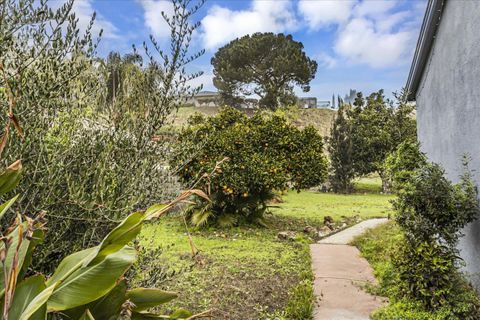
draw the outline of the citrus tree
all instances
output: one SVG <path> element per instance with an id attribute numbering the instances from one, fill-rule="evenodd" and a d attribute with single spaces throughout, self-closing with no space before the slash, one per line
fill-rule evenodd
<path id="1" fill-rule="evenodd" d="M 301 130 L 288 123 L 284 117 L 273 114 L 259 112 L 250 118 L 240 111 L 232 108 L 224 108 L 214 117 L 206 118 L 202 116 L 196 116 L 190 119 L 189 125 L 181 132 L 172 156 L 171 165 L 176 168 L 179 178 L 185 185 L 190 187 L 194 185 L 208 192 L 212 202 L 199 201 L 202 203 L 190 208 L 189 215 L 193 224 L 202 225 L 208 222 L 217 222 L 221 224 L 231 225 L 243 220 L 261 222 L 269 201 L 274 197 L 274 192 L 286 189 L 290 187 L 299 190 L 319 185 L 326 179 L 327 165 L 323 150 L 323 139 L 312 126 Z M 212 173 L 209 179 L 203 179 L 198 183 L 203 176 Z"/>

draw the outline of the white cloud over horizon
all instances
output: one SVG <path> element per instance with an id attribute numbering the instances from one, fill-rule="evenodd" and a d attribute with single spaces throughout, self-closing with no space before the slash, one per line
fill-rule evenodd
<path id="1" fill-rule="evenodd" d="M 335 26 L 337 30 L 332 48 L 337 57 L 321 55 L 321 61 L 328 67 L 334 67 L 338 59 L 342 59 L 351 64 L 365 64 L 374 68 L 380 68 L 391 67 L 404 62 L 413 45 L 413 32 L 411 24 L 403 24 L 410 16 L 409 11 L 394 11 L 398 4 L 397 0 L 387 1 L 334 1 L 330 0 L 320 1 L 301 0 L 298 4 L 298 9 L 310 30 L 317 30 L 328 27 Z"/>
<path id="2" fill-rule="evenodd" d="M 412 48 L 414 37 L 411 12 L 396 9 L 399 2 L 395 0 L 388 1 L 332 0 L 315 1 L 309 0 L 301 0 L 295 3 L 290 0 L 271 1 L 259 0 L 252 0 L 248 9 L 234 10 L 224 6 L 214 5 L 203 19 L 200 34 L 204 47 L 208 50 L 214 50 L 236 38 L 257 32 L 293 32 L 301 28 L 316 31 L 333 28 L 334 34 L 334 39 L 329 53 L 323 52 L 318 53 L 319 64 L 327 68 L 333 68 L 339 65 L 339 60 L 351 64 L 364 64 L 374 68 L 385 68 L 395 66 L 399 63 L 404 63 Z"/>
<path id="3" fill-rule="evenodd" d="M 274 32 L 278 33 L 282 32 L 293 31 L 298 28 L 298 22 L 295 15 L 292 1 L 271 1 L 253 0 L 249 9 L 245 10 L 234 10 L 216 5 L 211 8 L 208 13 L 201 21 L 201 35 L 204 45 L 207 50 L 215 49 L 224 44 L 236 38 L 257 32 Z"/>

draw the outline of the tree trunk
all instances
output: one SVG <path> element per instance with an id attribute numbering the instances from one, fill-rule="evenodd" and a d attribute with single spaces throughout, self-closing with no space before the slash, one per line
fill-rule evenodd
<path id="1" fill-rule="evenodd" d="M 391 189 L 390 188 L 390 182 L 384 171 L 379 171 L 378 173 L 381 179 L 382 183 L 382 192 L 385 193 L 390 193 Z"/>

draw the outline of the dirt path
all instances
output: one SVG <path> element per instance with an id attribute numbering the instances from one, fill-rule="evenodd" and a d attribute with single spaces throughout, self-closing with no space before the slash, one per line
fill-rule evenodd
<path id="1" fill-rule="evenodd" d="M 319 300 L 315 307 L 314 320 L 369 320 L 369 314 L 383 304 L 382 299 L 371 295 L 359 288 L 367 282 L 374 283 L 375 279 L 371 268 L 366 260 L 361 257 L 358 248 L 348 245 L 355 236 L 362 234 L 366 229 L 374 227 L 387 221 L 387 219 L 371 219 L 358 224 L 334 235 L 321 240 L 320 243 L 311 245 L 311 250 L 313 269 L 315 275 L 314 288 L 315 294 Z"/>

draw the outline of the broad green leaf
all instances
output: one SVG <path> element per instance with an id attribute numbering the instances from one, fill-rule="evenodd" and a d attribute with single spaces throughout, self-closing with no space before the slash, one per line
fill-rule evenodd
<path id="1" fill-rule="evenodd" d="M 142 212 L 138 212 L 131 214 L 126 218 L 106 236 L 102 242 L 97 248 L 96 252 L 94 252 L 85 260 L 84 265 L 85 266 L 97 263 L 103 259 L 108 255 L 118 251 L 134 239 L 138 235 L 141 230 L 142 224 L 145 218 L 145 214 Z"/>
<path id="2" fill-rule="evenodd" d="M 21 315 L 18 319 L 21 320 L 30 320 L 33 315 L 36 314 L 37 311 L 42 309 L 52 294 L 55 288 L 55 286 L 50 286 L 48 287 L 47 287 L 34 298 L 25 309 Z"/>
<path id="3" fill-rule="evenodd" d="M 24 237 L 24 233 L 27 229 L 27 221 L 17 226 L 7 237 L 12 241 L 6 254 L 5 263 L 7 273 L 9 273 L 12 267 L 12 263 L 14 260 L 17 253 L 17 247 L 18 249 L 17 268 L 21 270 L 27 254 L 30 242 L 29 240 Z M 0 295 L 3 295 L 5 290 L 5 273 L 0 271 Z M 0 270 L 4 270 L 3 264 L 4 263 L 0 263 Z M 3 242 L 0 245 L 0 249 L 3 249 L 5 246 Z"/>
<path id="4" fill-rule="evenodd" d="M 4 216 L 8 209 L 14 204 L 17 199 L 19 195 L 16 195 L 16 196 L 4 203 L 0 205 L 0 219 Z"/>
<path id="5" fill-rule="evenodd" d="M 168 302 L 178 297 L 177 293 L 164 291 L 158 289 L 150 288 L 137 288 L 127 291 L 127 297 L 135 306 L 133 310 L 138 311 L 143 311 L 148 309 Z"/>
<path id="6" fill-rule="evenodd" d="M 157 204 L 150 206 L 145 213 L 146 217 L 154 216 L 156 214 L 160 211 L 164 209 L 164 208 L 168 206 L 167 204 Z"/>
<path id="7" fill-rule="evenodd" d="M 97 300 L 86 305 L 80 306 L 76 308 L 64 311 L 63 313 L 70 319 L 79 319 L 85 312 L 87 308 L 95 319 L 110 320 L 117 320 L 121 311 L 121 308 L 124 302 L 127 300 L 126 295 L 126 290 L 127 288 L 125 280 L 122 280 L 106 295 Z"/>
<path id="8" fill-rule="evenodd" d="M 95 319 L 89 310 L 87 309 L 80 319 L 78 320 L 95 320 Z"/>
<path id="9" fill-rule="evenodd" d="M 9 312 L 8 320 L 15 320 L 19 319 L 22 314 L 33 299 L 46 289 L 45 280 L 42 275 L 37 275 L 25 279 L 17 285 Z M 44 320 L 46 316 L 46 306 L 44 303 L 30 318 L 30 320 Z"/>
<path id="10" fill-rule="evenodd" d="M 47 305 L 49 311 L 62 311 L 84 305 L 96 300 L 105 295 L 116 286 L 117 282 L 134 262 L 136 258 L 136 252 L 132 247 L 125 246 L 123 249 L 107 256 L 100 263 L 87 267 L 83 267 L 70 274 L 59 283 L 49 300 Z"/>
<path id="11" fill-rule="evenodd" d="M 0 174 L 0 196 L 10 191 L 16 187 L 21 179 L 22 169 L 21 161 L 19 160 L 18 160 L 12 164 L 5 170 L 1 173 Z"/>
<path id="12" fill-rule="evenodd" d="M 89 305 L 89 308 L 93 316 L 97 319 L 113 320 L 117 320 L 120 313 L 123 303 L 127 300 L 126 296 L 126 292 L 127 286 L 125 280 L 122 280 L 119 284 L 106 295 L 97 301 L 94 302 Z"/>
<path id="13" fill-rule="evenodd" d="M 81 268 L 86 258 L 93 252 L 98 249 L 95 247 L 87 249 L 72 254 L 64 258 L 56 269 L 52 277 L 47 280 L 47 287 L 57 282 L 63 280 L 67 276 L 71 274 L 80 268 Z"/>

